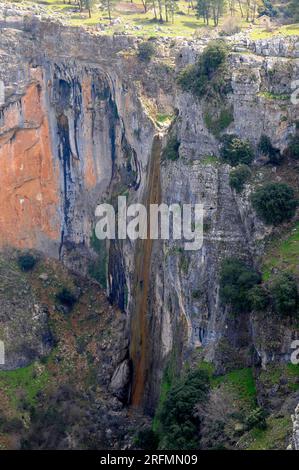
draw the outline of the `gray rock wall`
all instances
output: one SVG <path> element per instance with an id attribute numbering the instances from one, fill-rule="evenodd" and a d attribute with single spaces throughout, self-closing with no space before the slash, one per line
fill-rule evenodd
<path id="1" fill-rule="evenodd" d="M 219 371 L 226 371 L 232 363 L 242 366 L 254 363 L 252 348 L 264 365 L 275 358 L 264 341 L 255 344 L 254 322 L 248 315 L 237 319 L 219 302 L 219 268 L 221 260 L 227 256 L 238 256 L 255 263 L 263 245 L 263 240 L 271 231 L 260 222 L 252 210 L 249 200 L 253 187 L 247 187 L 242 196 L 235 194 L 229 186 L 229 167 L 218 160 L 220 148 L 219 138 L 207 125 L 205 105 L 189 94 L 181 92 L 174 81 L 174 71 L 194 61 L 205 45 L 205 41 L 176 41 L 172 48 L 167 40 L 157 41 L 157 56 L 151 64 L 145 66 L 135 57 L 139 39 L 123 36 L 104 36 L 78 28 L 70 28 L 32 18 L 24 23 L 21 17 L 10 24 L 0 38 L 0 52 L 2 60 L 0 75 L 6 86 L 6 107 L 17 101 L 19 95 L 24 94 L 34 75 L 33 70 L 42 70 L 42 85 L 45 97 L 45 110 L 49 123 L 54 166 L 59 167 L 59 236 L 55 254 L 77 269 L 84 269 L 83 257 L 90 256 L 90 238 L 96 203 L 116 199 L 117 195 L 126 192 L 130 202 L 144 201 L 146 197 L 152 145 L 156 133 L 161 131 L 164 146 L 167 140 L 167 129 L 159 127 L 154 121 L 158 111 L 178 113 L 174 128 L 180 143 L 180 160 L 161 162 L 162 202 L 203 202 L 205 210 L 204 245 L 198 252 L 185 252 L 180 243 L 154 243 L 150 265 L 145 268 L 150 272 L 146 320 L 148 328 L 147 347 L 148 360 L 147 381 L 144 400 L 152 411 L 159 393 L 159 385 L 165 365 L 172 359 L 177 370 L 192 352 L 199 349 L 205 359 L 215 361 Z M 289 136 L 294 133 L 299 109 L 289 101 L 292 81 L 298 79 L 297 40 L 293 38 L 284 41 L 278 40 L 246 44 L 243 52 L 233 52 L 230 56 L 231 91 L 223 104 L 233 110 L 233 120 L 223 132 L 236 133 L 240 138 L 249 140 L 256 150 L 256 168 L 260 165 L 257 145 L 262 134 L 267 134 L 274 145 L 282 151 L 286 148 Z M 137 244 L 127 241 L 116 245 L 111 243 L 108 282 L 111 298 L 122 303 L 128 314 L 128 334 L 130 338 L 130 322 L 136 306 L 133 290 Z M 38 247 L 49 253 L 49 245 L 43 240 Z M 284 361 L 288 358 L 287 351 L 278 351 Z"/>

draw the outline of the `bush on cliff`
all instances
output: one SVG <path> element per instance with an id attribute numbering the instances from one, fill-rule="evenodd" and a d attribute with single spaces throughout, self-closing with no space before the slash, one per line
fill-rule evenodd
<path id="1" fill-rule="evenodd" d="M 248 430 L 255 428 L 261 430 L 265 430 L 267 427 L 266 419 L 267 415 L 266 411 L 262 408 L 259 407 L 251 411 L 247 418 L 246 419 L 246 426 Z"/>
<path id="2" fill-rule="evenodd" d="M 251 305 L 254 311 L 264 311 L 267 307 L 270 301 L 269 293 L 265 287 L 261 285 L 256 285 L 250 290 L 249 295 Z"/>
<path id="3" fill-rule="evenodd" d="M 258 216 L 267 224 L 277 225 L 289 220 L 294 216 L 298 204 L 293 189 L 284 183 L 268 183 L 260 188 L 253 194 L 251 198 L 253 206 Z"/>
<path id="4" fill-rule="evenodd" d="M 155 47 L 153 43 L 149 41 L 147 41 L 140 43 L 138 46 L 138 56 L 139 60 L 146 62 L 149 62 L 155 54 Z"/>
<path id="5" fill-rule="evenodd" d="M 165 159 L 173 161 L 177 160 L 179 157 L 179 151 L 180 143 L 175 135 L 174 135 L 169 138 L 167 143 L 163 151 L 162 155 Z"/>
<path id="6" fill-rule="evenodd" d="M 270 289 L 274 307 L 277 312 L 282 315 L 292 314 L 296 312 L 298 305 L 299 300 L 297 283 L 294 277 L 290 273 L 284 272 L 276 276 L 271 284 Z"/>
<path id="7" fill-rule="evenodd" d="M 196 63 L 188 66 L 180 72 L 177 80 L 183 91 L 190 92 L 201 98 L 205 94 L 207 93 L 209 86 L 220 92 L 224 85 L 224 89 L 226 84 L 215 80 L 217 72 L 218 72 L 225 62 L 228 54 L 228 49 L 226 44 L 222 41 L 219 40 L 210 42 Z"/>
<path id="8" fill-rule="evenodd" d="M 206 112 L 204 116 L 204 122 L 208 130 L 217 138 L 219 138 L 222 132 L 229 127 L 229 126 L 234 120 L 233 112 L 232 108 L 228 107 L 224 107 L 215 115 L 209 111 Z"/>
<path id="9" fill-rule="evenodd" d="M 247 312 L 251 310 L 251 303 L 250 290 L 259 283 L 261 279 L 259 274 L 252 268 L 248 266 L 241 260 L 234 258 L 227 258 L 222 262 L 220 272 L 220 296 L 223 302 L 230 305 L 234 310 L 237 313 Z"/>
<path id="10" fill-rule="evenodd" d="M 252 162 L 254 158 L 254 154 L 253 149 L 249 141 L 240 139 L 235 135 L 225 135 L 222 140 L 223 143 L 221 151 L 221 155 L 224 160 L 225 161 L 233 166 L 237 166 L 239 164 L 243 164 L 248 165 Z"/>
<path id="11" fill-rule="evenodd" d="M 258 10 L 259 16 L 263 16 L 266 15 L 272 18 L 277 17 L 278 13 L 278 11 L 274 5 L 272 4 L 271 0 L 262 0 L 261 4 L 258 8 Z"/>
<path id="12" fill-rule="evenodd" d="M 176 450 L 193 450 L 199 448 L 199 439 L 198 430 L 200 423 L 195 411 L 195 405 L 202 401 L 206 400 L 209 387 L 209 378 L 207 372 L 202 370 L 196 370 L 191 372 L 177 383 L 172 386 L 164 402 L 159 416 L 161 427 L 159 449 Z"/>
<path id="13" fill-rule="evenodd" d="M 295 135 L 290 138 L 290 142 L 286 150 L 286 154 L 287 156 L 296 160 L 299 160 L 299 135 Z"/>
<path id="14" fill-rule="evenodd" d="M 276 148 L 272 145 L 271 141 L 268 136 L 264 135 L 262 135 L 258 147 L 260 152 L 268 158 L 270 163 L 277 165 L 282 162 L 281 161 L 281 155 L 279 149 Z"/>
<path id="15" fill-rule="evenodd" d="M 69 289 L 65 288 L 62 288 L 56 295 L 56 299 L 63 305 L 67 307 L 72 308 L 76 302 L 76 298 Z"/>
<path id="16" fill-rule="evenodd" d="M 37 261 L 35 257 L 28 253 L 17 256 L 19 257 L 18 258 L 18 264 L 21 270 L 27 272 L 27 271 L 31 271 L 35 266 Z"/>
<path id="17" fill-rule="evenodd" d="M 235 189 L 237 193 L 241 193 L 243 189 L 245 184 L 249 179 L 251 175 L 251 173 L 250 169 L 247 165 L 243 164 L 241 165 L 240 165 L 230 172 L 229 181 L 231 188 Z"/>

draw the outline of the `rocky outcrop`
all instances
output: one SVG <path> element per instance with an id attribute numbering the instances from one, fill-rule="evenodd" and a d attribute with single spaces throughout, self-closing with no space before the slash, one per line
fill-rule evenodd
<path id="1" fill-rule="evenodd" d="M 268 39 L 253 41 L 250 44 L 250 48 L 257 54 L 265 56 L 289 57 L 294 58 L 299 58 L 299 44 L 298 37 L 294 36 L 286 39 L 282 37 L 278 37 L 273 39 L 267 40 Z"/>
<path id="2" fill-rule="evenodd" d="M 291 443 L 291 449 L 295 450 L 299 450 L 299 405 L 298 405 L 293 416 L 292 415 L 293 427 L 293 433 Z"/>
<path id="3" fill-rule="evenodd" d="M 225 96 L 224 107 L 233 110 L 233 119 L 224 132 L 232 133 L 250 141 L 256 151 L 255 180 L 252 185 L 247 187 L 241 196 L 232 191 L 229 185 L 229 168 L 217 159 L 220 149 L 219 137 L 208 124 L 207 113 L 213 113 L 213 106 L 223 106 L 223 102 L 216 104 L 196 101 L 192 95 L 177 91 L 176 102 L 178 117 L 175 127 L 177 138 L 180 143 L 179 151 L 180 157 L 176 162 L 164 162 L 162 168 L 162 200 L 168 203 L 197 201 L 204 203 L 204 241 L 202 249 L 196 252 L 184 252 L 178 243 L 163 246 L 163 255 L 157 263 L 156 284 L 154 316 L 159 316 L 152 322 L 155 326 L 159 324 L 162 332 L 160 349 L 169 360 L 174 342 L 178 343 L 177 328 L 180 332 L 181 343 L 192 349 L 203 347 L 204 357 L 217 363 L 220 372 L 234 365 L 243 366 L 252 363 L 255 357 L 265 365 L 272 361 L 290 361 L 290 344 L 297 334 L 294 325 L 289 327 L 279 323 L 268 330 L 272 332 L 272 341 L 266 341 L 266 328 L 262 328 L 262 322 L 243 314 L 242 319 L 232 318 L 231 313 L 224 308 L 219 300 L 218 274 L 221 261 L 224 257 L 237 256 L 255 264 L 264 247 L 263 242 L 272 231 L 255 216 L 250 203 L 250 194 L 263 178 L 263 167 L 259 164 L 258 144 L 263 133 L 269 136 L 274 145 L 283 152 L 294 129 L 298 109 L 283 97 L 285 93 L 290 95 L 292 81 L 296 79 L 298 73 L 296 61 L 276 57 L 274 48 L 267 58 L 252 54 L 233 53 L 230 57 L 231 83 L 232 90 Z M 183 57 L 178 56 L 178 65 L 194 61 L 194 55 L 183 52 Z M 274 169 L 270 178 L 280 180 Z M 184 334 L 177 324 L 184 325 Z M 252 357 L 250 350 L 255 352 Z M 267 324 L 271 323 L 270 317 Z"/>
<path id="4" fill-rule="evenodd" d="M 109 387 L 113 395 L 117 397 L 121 402 L 127 403 L 129 396 L 129 391 L 131 380 L 131 369 L 129 360 L 125 360 L 119 364 L 114 373 L 111 379 L 110 385 Z"/>

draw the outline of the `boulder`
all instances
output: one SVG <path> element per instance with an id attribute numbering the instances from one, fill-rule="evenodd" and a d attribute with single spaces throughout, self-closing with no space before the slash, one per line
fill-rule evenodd
<path id="1" fill-rule="evenodd" d="M 126 359 L 118 365 L 112 377 L 109 388 L 113 395 L 117 398 L 122 402 L 125 403 L 128 401 L 130 386 L 131 373 L 130 360 Z"/>

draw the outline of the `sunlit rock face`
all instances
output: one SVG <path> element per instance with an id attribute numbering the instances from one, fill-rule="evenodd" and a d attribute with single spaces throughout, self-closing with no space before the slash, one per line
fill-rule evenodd
<path id="1" fill-rule="evenodd" d="M 153 124 L 143 111 L 135 84 L 129 87 L 131 62 L 117 56 L 120 51 L 134 48 L 134 42 L 127 39 L 97 38 L 87 33 L 33 20 L 31 24 L 26 26 L 19 17 L 16 29 L 7 29 L 6 35 L 1 35 L 1 58 L 0 77 L 4 86 L 5 100 L 1 107 L 0 132 L 1 172 L 1 187 L 0 246 L 10 245 L 20 248 L 36 248 L 54 256 L 66 257 L 71 248 L 78 247 L 84 252 L 89 245 L 95 208 L 98 203 L 108 198 L 112 183 L 133 188 L 136 192 L 143 187 L 144 173 L 154 132 Z M 141 143 L 140 128 L 143 134 Z"/>
<path id="2" fill-rule="evenodd" d="M 0 183 L 2 188 L 0 196 L 1 211 L 0 218 L 0 242 L 2 246 L 6 244 L 22 248 L 42 247 L 44 241 L 48 240 L 54 246 L 59 239 L 60 233 L 59 201 L 60 197 L 59 178 L 59 167 L 54 163 L 48 117 L 45 109 L 44 94 L 41 84 L 37 82 L 28 86 L 26 94 L 3 110 L 2 114 L 0 155 L 1 163 Z"/>
<path id="3" fill-rule="evenodd" d="M 21 97 L 4 108 L 2 112 L 1 141 L 1 208 L 0 242 L 2 246 L 6 244 L 21 248 L 37 248 L 57 256 L 60 255 L 64 243 L 84 244 L 89 239 L 91 231 L 92 214 L 97 202 L 97 198 L 105 192 L 111 181 L 114 163 L 117 153 L 116 144 L 120 130 L 117 126 L 118 117 L 107 80 L 96 71 L 88 70 L 69 70 L 63 66 L 47 66 L 30 69 L 31 83 L 25 87 Z"/>
<path id="4" fill-rule="evenodd" d="M 292 415 L 293 427 L 293 433 L 292 437 L 291 448 L 294 450 L 299 450 L 299 405 L 298 405 L 293 416 Z"/>

